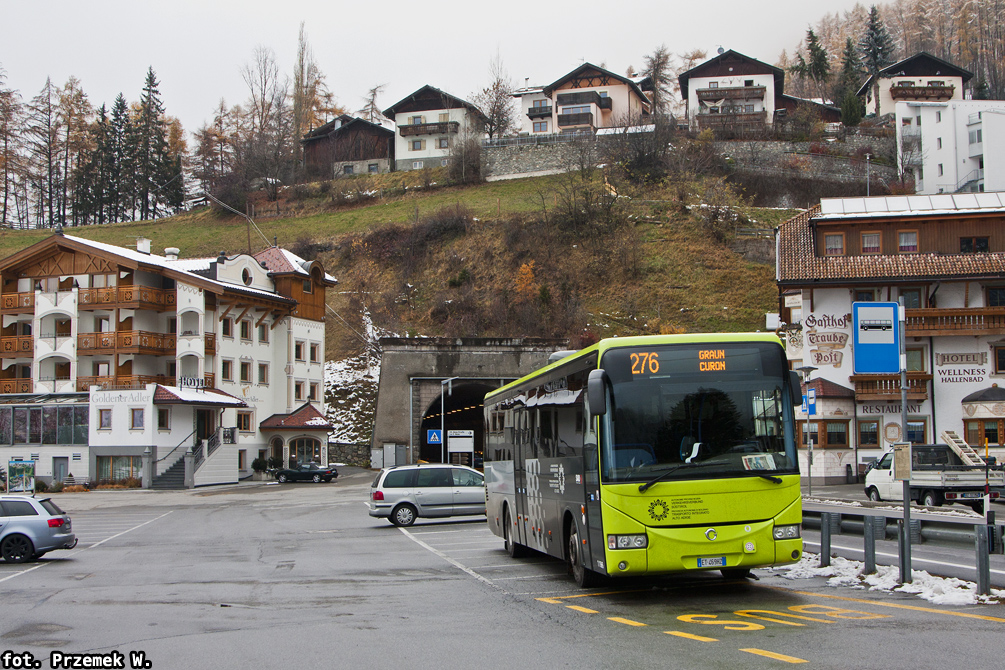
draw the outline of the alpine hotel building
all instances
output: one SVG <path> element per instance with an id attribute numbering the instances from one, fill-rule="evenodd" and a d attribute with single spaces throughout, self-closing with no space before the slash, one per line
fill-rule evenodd
<path id="1" fill-rule="evenodd" d="M 166 248 L 164 257 L 150 253 L 150 239 L 138 238 L 135 250 L 56 233 L 0 262 L 0 459 L 35 461 L 38 478 L 58 482 L 72 474 L 75 480 L 108 481 L 142 477 L 144 453 L 152 464 L 147 480 L 157 488 L 183 487 L 185 453 L 192 452 L 188 485 L 231 483 L 251 473 L 251 458 L 274 457 L 289 461 L 327 463 L 327 433 L 323 389 L 325 288 L 337 283 L 320 265 L 273 246 L 254 254 L 220 254 L 217 258 L 181 259 L 177 248 Z"/>

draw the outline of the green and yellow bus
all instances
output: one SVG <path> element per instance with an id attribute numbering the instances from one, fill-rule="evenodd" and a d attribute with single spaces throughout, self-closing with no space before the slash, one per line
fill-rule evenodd
<path id="1" fill-rule="evenodd" d="M 788 368 L 780 341 L 773 334 L 670 335 L 605 339 L 486 395 L 484 464 L 489 526 L 514 558 L 534 550 L 565 560 L 579 586 L 592 586 L 602 577 L 639 576 L 714 569 L 729 577 L 747 577 L 751 568 L 796 562 L 802 554 L 800 481 L 794 436 L 793 405 L 801 399 L 798 376 Z"/>

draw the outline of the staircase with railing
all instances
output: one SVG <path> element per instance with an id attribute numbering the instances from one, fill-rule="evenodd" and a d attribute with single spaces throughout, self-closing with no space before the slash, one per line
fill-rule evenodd
<path id="1" fill-rule="evenodd" d="M 167 460 L 176 454 L 175 459 L 163 473 L 154 477 L 150 488 L 164 490 L 185 488 L 185 461 L 184 456 L 187 450 L 185 448 L 196 434 L 195 430 L 188 434 L 177 446 L 156 461 L 154 467 L 156 472 L 156 464 Z"/>

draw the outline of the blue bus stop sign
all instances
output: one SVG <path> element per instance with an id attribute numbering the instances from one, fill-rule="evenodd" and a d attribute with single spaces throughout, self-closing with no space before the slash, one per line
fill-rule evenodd
<path id="1" fill-rule="evenodd" d="M 892 374 L 900 371 L 900 327 L 898 311 L 899 305 L 893 302 L 854 302 L 853 308 L 854 348 L 854 373 L 859 374 Z"/>
<path id="2" fill-rule="evenodd" d="M 432 445 L 433 443 L 438 445 L 442 444 L 442 433 L 440 429 L 428 429 L 427 432 L 427 443 Z"/>

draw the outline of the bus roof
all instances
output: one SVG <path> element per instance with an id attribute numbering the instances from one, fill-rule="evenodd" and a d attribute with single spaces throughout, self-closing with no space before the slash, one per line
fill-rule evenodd
<path id="1" fill-rule="evenodd" d="M 701 333 L 605 338 L 596 343 L 537 370 L 523 377 L 490 392 L 485 395 L 485 400 L 508 391 L 573 361 L 590 355 L 596 352 L 601 355 L 608 350 L 618 348 L 675 344 L 730 342 L 773 342 L 781 345 L 780 339 L 773 333 L 759 333 Z"/>

